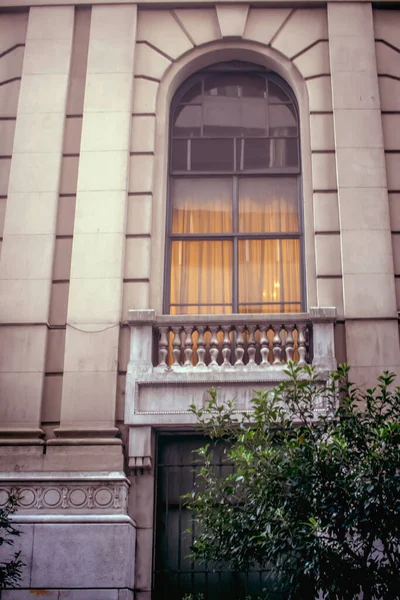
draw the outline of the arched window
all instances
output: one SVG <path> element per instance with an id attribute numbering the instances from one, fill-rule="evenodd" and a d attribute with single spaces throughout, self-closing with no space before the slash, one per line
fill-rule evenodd
<path id="1" fill-rule="evenodd" d="M 297 312 L 304 310 L 302 224 L 298 111 L 291 90 L 279 76 L 257 66 L 234 62 L 215 65 L 194 75 L 181 86 L 175 95 L 171 109 L 169 173 L 169 215 L 167 227 L 165 312 L 173 314 L 254 313 Z"/>

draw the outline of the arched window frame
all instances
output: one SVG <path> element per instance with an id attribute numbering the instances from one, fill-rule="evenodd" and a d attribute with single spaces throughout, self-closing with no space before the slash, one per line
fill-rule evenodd
<path id="1" fill-rule="evenodd" d="M 170 313 L 170 292 L 171 250 L 172 240 L 178 237 L 173 235 L 171 226 L 172 214 L 171 181 L 177 174 L 172 172 L 172 136 L 174 114 L 182 98 L 197 81 L 212 73 L 234 73 L 242 75 L 262 75 L 269 81 L 280 87 L 289 98 L 296 114 L 297 130 L 297 144 L 298 166 L 294 167 L 279 167 L 278 169 L 270 168 L 261 173 L 258 171 L 234 172 L 234 169 L 225 175 L 233 178 L 241 176 L 254 176 L 266 178 L 273 176 L 285 177 L 290 176 L 297 176 L 298 231 L 295 235 L 262 233 L 253 236 L 258 239 L 286 239 L 295 238 L 299 240 L 300 295 L 299 310 L 289 310 L 285 312 L 303 312 L 306 308 L 306 284 L 305 261 L 304 234 L 303 196 L 302 183 L 302 156 L 300 140 L 301 130 L 300 113 L 296 97 L 292 89 L 280 75 L 258 64 L 244 63 L 240 64 L 218 63 L 196 72 L 183 82 L 176 92 L 170 105 L 169 120 L 168 167 L 167 220 L 165 257 L 164 291 L 163 296 L 163 313 Z M 238 288 L 237 277 L 238 266 L 236 263 L 233 268 L 234 276 L 232 299 L 233 312 L 237 312 L 239 301 L 237 295 Z M 195 177 L 208 178 L 215 176 L 215 173 L 206 173 L 196 172 Z M 231 232 L 231 237 L 237 239 L 237 232 Z M 216 234 L 215 239 L 222 237 Z M 254 312 L 249 310 L 245 312 Z"/>

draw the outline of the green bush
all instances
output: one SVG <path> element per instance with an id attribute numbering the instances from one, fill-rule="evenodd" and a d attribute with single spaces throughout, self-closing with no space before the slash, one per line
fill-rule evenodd
<path id="1" fill-rule="evenodd" d="M 0 548 L 4 545 L 12 546 L 14 542 L 15 537 L 20 535 L 20 531 L 13 526 L 9 516 L 17 511 L 19 499 L 17 495 L 12 494 L 8 496 L 6 504 L 0 508 Z M 22 570 L 24 564 L 20 557 L 20 552 L 15 552 L 11 559 L 4 561 L 0 561 L 0 598 L 1 596 L 1 590 L 7 588 L 12 588 L 17 586 L 21 578 Z"/>
<path id="2" fill-rule="evenodd" d="M 227 565 L 233 570 L 246 571 L 257 565 L 268 568 L 275 583 L 290 599 L 312 600 L 318 596 L 327 600 L 351 600 L 363 592 L 364 599 L 399 599 L 400 542 L 400 389 L 393 388 L 394 374 L 385 372 L 378 379 L 377 387 L 364 392 L 348 381 L 348 368 L 345 364 L 332 374 L 328 384 L 321 383 L 312 367 L 301 368 L 290 362 L 287 369 L 288 380 L 271 391 L 255 392 L 251 412 L 240 414 L 235 410 L 235 402 L 219 403 L 215 390 L 210 391 L 210 400 L 204 408 L 191 407 L 203 432 L 212 441 L 199 451 L 202 466 L 193 493 L 185 498 L 196 519 L 196 531 L 202 528 L 191 549 L 194 558 Z M 227 440 L 223 459 L 234 466 L 233 473 L 221 478 L 213 465 L 214 441 Z M 324 410 L 315 410 L 323 402 Z"/>

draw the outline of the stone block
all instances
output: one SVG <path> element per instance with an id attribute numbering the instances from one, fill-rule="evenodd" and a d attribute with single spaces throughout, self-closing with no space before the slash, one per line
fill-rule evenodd
<path id="1" fill-rule="evenodd" d="M 79 191 L 75 215 L 75 234 L 115 234 L 124 232 L 125 210 L 126 191 Z"/>
<path id="2" fill-rule="evenodd" d="M 113 588 L 124 587 L 133 588 L 133 571 L 132 566 L 135 560 L 135 530 L 131 525 L 114 523 L 110 524 L 39 524 L 35 525 L 35 534 L 33 550 L 32 579 L 31 583 L 32 587 L 69 588 L 72 580 L 77 588 L 103 587 Z"/>
<path id="3" fill-rule="evenodd" d="M 122 190 L 126 189 L 127 165 L 127 152 L 121 151 L 106 151 L 102 152 L 94 151 L 81 153 L 78 178 L 78 190 L 89 191 Z"/>
<path id="4" fill-rule="evenodd" d="M 361 71 L 355 72 L 350 71 L 346 72 L 337 72 L 332 74 L 333 105 L 335 109 L 379 109 L 380 107 L 378 80 L 375 72 L 365 71 Z"/>
<path id="5" fill-rule="evenodd" d="M 0 280 L 0 296 L 2 299 L 2 309 L 0 318 L 0 322 L 7 323 L 42 323 L 47 321 L 49 308 L 51 284 L 51 280 L 31 279 L 10 279 L 6 280 Z M 29 302 L 26 301 L 29 297 Z"/>
<path id="6" fill-rule="evenodd" d="M 400 150 L 400 114 L 382 114 L 382 122 L 383 130 L 384 146 L 385 150 Z"/>
<path id="7" fill-rule="evenodd" d="M 131 152 L 154 152 L 155 142 L 155 117 L 138 115 L 132 117 L 131 147 Z"/>
<path id="8" fill-rule="evenodd" d="M 66 330 L 62 329 L 52 329 L 47 332 L 47 345 L 46 352 L 45 371 L 48 373 L 61 373 L 64 369 L 64 358 L 65 344 Z"/>
<path id="9" fill-rule="evenodd" d="M 310 111 L 323 112 L 327 112 L 332 111 L 332 99 L 331 80 L 330 75 L 309 80 L 306 82 L 309 98 L 309 107 Z"/>
<path id="10" fill-rule="evenodd" d="M 120 423 L 124 422 L 125 402 L 126 375 L 118 375 L 117 380 L 116 410 L 115 417 L 116 423 Z"/>
<path id="11" fill-rule="evenodd" d="M 4 229 L 5 216 L 6 208 L 7 198 L 0 198 L 0 236 L 2 237 Z"/>
<path id="12" fill-rule="evenodd" d="M 61 153 L 26 153 L 14 154 L 11 165 L 9 187 L 9 192 L 58 192 L 59 182 L 59 175 L 61 159 Z"/>
<path id="13" fill-rule="evenodd" d="M 103 279 L 120 277 L 122 272 L 124 236 L 122 233 L 75 233 L 73 243 L 73 253 L 71 267 L 71 278 L 77 279 L 89 277 L 94 279 L 98 278 Z"/>
<path id="14" fill-rule="evenodd" d="M 110 73 L 104 74 L 94 73 L 96 74 L 88 73 L 86 80 L 85 96 L 84 101 L 84 112 L 100 112 L 112 110 L 114 112 L 129 112 L 131 108 L 131 103 L 132 77 L 131 73 Z"/>
<path id="15" fill-rule="evenodd" d="M 67 94 L 68 78 L 65 74 L 35 74 L 27 75 L 22 78 L 18 109 L 20 114 L 45 113 L 62 113 L 64 114 Z M 48 90 L 52 90 L 50 95 Z"/>
<path id="16" fill-rule="evenodd" d="M 340 200 L 341 230 L 390 230 L 389 215 L 387 207 L 387 193 L 385 188 L 367 188 L 341 188 L 339 194 Z"/>
<path id="17" fill-rule="evenodd" d="M 134 52 L 134 36 L 131 40 L 121 39 L 117 37 L 106 41 L 102 39 L 93 39 L 91 34 L 88 55 L 88 66 L 87 64 L 88 73 L 94 74 L 99 73 L 105 74 L 112 73 L 132 73 Z M 105 45 L 108 47 L 105 52 Z"/>
<path id="18" fill-rule="evenodd" d="M 63 154 L 78 154 L 80 151 L 81 134 L 82 126 L 82 117 L 75 117 L 71 118 L 67 118 L 65 121 L 65 125 L 63 143 Z M 89 116 L 88 114 L 86 118 Z"/>
<path id="19" fill-rule="evenodd" d="M 36 192 L 10 193 L 8 197 L 7 206 L 7 211 L 6 232 L 10 235 L 42 235 L 54 233 L 54 226 L 57 210 L 58 195 L 55 190 L 54 192 Z"/>
<path id="20" fill-rule="evenodd" d="M 154 157 L 151 155 L 135 155 L 131 157 L 129 173 L 129 192 L 142 192 L 140 193 L 151 192 L 153 187 L 153 167 Z"/>
<path id="21" fill-rule="evenodd" d="M 74 20 L 74 11 L 73 7 L 62 6 L 54 7 L 35 7 L 30 11 L 28 28 L 27 33 L 27 40 L 60 40 L 71 39 Z"/>
<path id="22" fill-rule="evenodd" d="M 19 95 L 21 84 L 20 80 L 16 80 L 0 86 L 0 114 L 5 117 L 16 117 L 17 113 Z"/>
<path id="23" fill-rule="evenodd" d="M 390 365 L 400 365 L 399 336 L 397 324 L 393 321 L 348 321 L 346 324 L 346 340 L 348 357 L 351 365 L 358 367 L 367 366 L 385 368 Z"/>
<path id="24" fill-rule="evenodd" d="M 338 179 L 338 185 L 342 188 L 369 188 L 386 187 L 386 172 L 384 154 L 382 150 L 377 148 L 338 148 L 336 152 Z"/>
<path id="25" fill-rule="evenodd" d="M 26 37 L 26 33 L 28 21 L 28 11 L 13 11 L 9 12 L 2 12 L 0 19 L 0 54 L 3 54 L 4 52 L 18 43 L 24 44 Z"/>
<path id="26" fill-rule="evenodd" d="M 384 40 L 397 47 L 399 42 L 398 31 L 399 33 L 400 20 L 400 16 L 396 11 L 379 9 L 373 11 L 374 30 L 376 40 Z"/>
<path id="27" fill-rule="evenodd" d="M 127 43 L 131 43 L 135 35 L 136 17 L 136 8 L 134 5 L 130 6 L 117 6 L 108 5 L 104 6 L 95 6 L 92 12 L 90 35 L 92 40 L 111 41 L 118 39 L 123 40 Z"/>
<path id="28" fill-rule="evenodd" d="M 400 308 L 400 278 L 395 278 L 395 283 L 396 301 L 397 309 L 399 312 Z"/>
<path id="29" fill-rule="evenodd" d="M 133 309 L 145 309 L 149 308 L 149 282 L 125 282 L 123 285 L 123 299 L 121 317 L 122 320 L 126 320 L 128 315 L 128 310 Z"/>
<path id="30" fill-rule="evenodd" d="M 362 35 L 346 36 L 348 35 L 336 35 L 331 38 L 330 47 L 330 62 L 332 74 L 340 72 L 356 72 L 365 71 L 374 72 L 375 66 L 375 47 L 372 38 L 367 39 L 364 32 Z"/>
<path id="31" fill-rule="evenodd" d="M 340 234 L 335 235 L 318 235 L 315 237 L 316 257 L 316 265 L 317 275 L 341 275 L 342 271 L 340 241 Z"/>
<path id="32" fill-rule="evenodd" d="M 146 44 L 142 43 L 138 43 L 136 46 L 135 55 L 135 65 L 134 70 L 135 76 L 145 76 L 154 78 L 160 80 L 169 66 L 171 65 L 171 61 L 167 58 Z"/>
<path id="33" fill-rule="evenodd" d="M 364 36 L 369 35 L 373 40 L 372 19 L 371 5 L 366 5 L 354 3 L 335 5 L 331 4 L 328 6 L 329 36 L 346 36 L 352 38 L 356 36 Z"/>
<path id="34" fill-rule="evenodd" d="M 337 148 L 383 148 L 383 140 L 381 120 L 381 113 L 379 109 L 356 110 L 345 110 L 339 109 L 335 111 L 335 139 Z"/>
<path id="35" fill-rule="evenodd" d="M 49 323 L 52 325 L 65 325 L 67 317 L 68 300 L 69 286 L 69 282 L 59 282 L 57 283 L 53 283 L 51 289 L 51 298 L 49 318 Z"/>
<path id="36" fill-rule="evenodd" d="M 70 276 L 71 267 L 71 263 L 72 245 L 73 240 L 70 238 L 61 238 L 55 240 L 56 244 L 55 246 L 55 250 L 53 266 L 53 281 L 58 281 L 69 280 Z"/>
<path id="37" fill-rule="evenodd" d="M 57 220 L 56 227 L 56 235 L 61 236 L 69 235 L 72 236 L 74 232 L 75 204 L 76 206 L 76 196 L 60 196 L 58 200 Z"/>
<path id="38" fill-rule="evenodd" d="M 389 190 L 400 190 L 400 154 L 386 154 L 386 161 L 387 181 L 387 185 Z"/>
<path id="39" fill-rule="evenodd" d="M 164 10 L 152 11 L 144 10 L 140 10 L 138 14 L 137 41 L 146 41 L 160 50 L 170 58 L 175 59 L 192 48 L 193 46 L 189 39 L 172 15 L 170 11 Z"/>
<path id="40" fill-rule="evenodd" d="M 391 240 L 389 232 L 376 230 L 343 230 L 341 235 L 342 239 L 342 253 L 343 273 L 362 273 L 367 274 L 380 273 L 393 274 L 393 261 Z"/>
<path id="41" fill-rule="evenodd" d="M 379 85 L 379 89 L 381 108 L 382 111 L 398 111 L 399 109 L 400 85 L 400 81 L 386 77 L 380 77 L 378 81 Z"/>
<path id="42" fill-rule="evenodd" d="M 142 114 L 155 113 L 156 109 L 156 100 L 158 89 L 158 83 L 153 81 L 136 78 L 134 82 L 133 107 L 133 112 L 136 114 Z"/>
<path id="43" fill-rule="evenodd" d="M 81 152 L 99 151 L 128 150 L 129 142 L 129 129 L 131 117 L 128 112 L 107 112 L 103 113 L 87 113 L 83 121 L 81 147 Z"/>
<path id="44" fill-rule="evenodd" d="M 13 546 L 3 545 L 1 557 L 2 562 L 11 559 L 15 552 L 22 552 L 20 557 L 24 564 L 21 574 L 19 585 L 23 587 L 29 587 L 31 574 L 32 562 L 32 551 L 34 532 L 34 525 L 20 524 L 15 526 L 20 532 L 19 536 L 13 536 Z M 19 596 L 11 596 L 15 592 L 2 590 L 2 599 L 7 600 L 20 600 Z M 32 596 L 28 599 L 32 600 Z M 22 596 L 21 600 L 25 600 Z"/>
<path id="45" fill-rule="evenodd" d="M 95 323 L 114 324 L 119 321 L 122 285 L 122 280 L 120 276 L 119 278 L 99 279 L 71 279 L 70 284 L 70 288 L 68 312 L 68 321 L 73 324 L 82 323 Z"/>
<path id="46" fill-rule="evenodd" d="M 337 193 L 316 193 L 313 195 L 314 203 L 314 228 L 316 232 L 320 232 L 333 231 L 338 232 L 340 228 L 339 225 L 338 202 Z"/>
<path id="47" fill-rule="evenodd" d="M 127 234 L 150 234 L 152 227 L 152 195 L 135 196 L 137 195 L 128 197 L 128 207 L 126 231 Z"/>
<path id="48" fill-rule="evenodd" d="M 16 121 L 12 120 L 0 120 L 0 141 L 1 154 L 4 156 L 12 154 L 13 150 L 14 135 L 15 131 Z"/>
<path id="49" fill-rule="evenodd" d="M 37 428 L 40 422 L 40 412 L 43 384 L 43 372 L 6 372 L 0 374 L 0 397 L 7 400 L 0 403 L 0 421 L 3 426 Z M 44 365 L 44 355 L 43 357 L 43 367 Z"/>
<path id="50" fill-rule="evenodd" d="M 53 260 L 54 237 L 49 234 L 38 234 L 32 235 L 28 234 L 22 235 L 6 235 L 3 240 L 2 257 L 0 268 L 0 279 L 49 279 L 51 276 L 51 272 Z"/>
<path id="51" fill-rule="evenodd" d="M 180 9 L 174 10 L 174 14 L 183 27 L 188 33 L 196 45 L 199 45 L 219 39 L 221 35 L 219 28 L 216 12 L 214 8 L 202 8 L 198 9 L 194 8 L 188 9 Z"/>
<path id="52" fill-rule="evenodd" d="M 2 83 L 9 80 L 17 77 L 21 77 L 24 54 L 24 48 L 16 46 L 6 54 L 1 56 L 0 63 L 0 82 Z"/>
<path id="53" fill-rule="evenodd" d="M 151 589 L 152 581 L 152 572 L 151 568 L 152 560 L 153 536 L 153 528 L 139 528 L 136 530 L 137 542 L 137 548 L 135 570 L 135 584 L 138 589 Z"/>
<path id="54" fill-rule="evenodd" d="M 337 318 L 343 318 L 344 314 L 343 299 L 342 282 L 342 278 L 324 278 L 320 279 L 317 279 L 317 286 L 318 306 L 334 306 L 337 310 Z"/>
<path id="55" fill-rule="evenodd" d="M 118 365 L 119 365 L 118 369 L 121 371 L 126 371 L 129 360 L 130 348 L 130 328 L 125 326 L 126 327 L 121 327 L 119 336 L 118 345 Z"/>
<path id="56" fill-rule="evenodd" d="M 393 274 L 387 273 L 344 273 L 343 278 L 343 288 L 345 317 L 350 318 L 367 318 L 376 319 L 380 317 L 396 317 L 396 305 L 394 279 Z"/>
<path id="57" fill-rule="evenodd" d="M 59 188 L 60 194 L 71 194 L 75 195 L 77 190 L 77 186 L 79 163 L 79 156 L 62 156 L 61 169 L 60 184 Z"/>
<path id="58" fill-rule="evenodd" d="M 7 590 L 3 592 L 2 599 L 7 600 L 33 600 L 33 599 L 44 595 L 45 600 L 59 600 L 59 590 L 40 590 L 26 589 L 22 590 L 18 590 Z"/>
<path id="59" fill-rule="evenodd" d="M 130 490 L 131 514 L 139 528 L 147 528 L 149 529 L 153 527 L 153 515 L 154 493 L 154 487 L 155 485 L 153 473 L 143 473 L 138 477 L 134 477 L 132 481 L 132 486 Z"/>
<path id="60" fill-rule="evenodd" d="M 285 56 L 292 58 L 307 47 L 316 42 L 328 38 L 327 18 L 325 9 L 302 9 L 300 10 L 294 10 L 292 14 L 272 42 L 272 47 L 278 50 Z"/>
<path id="61" fill-rule="evenodd" d="M 277 9 L 273 8 L 250 8 L 247 19 L 243 36 L 245 39 L 249 39 L 263 44 L 268 45 L 274 36 L 283 24 L 292 10 L 281 8 Z"/>
<path id="62" fill-rule="evenodd" d="M 391 226 L 392 231 L 400 231 L 400 193 L 390 193 L 389 196 L 390 223 L 390 228 Z"/>
<path id="63" fill-rule="evenodd" d="M 43 371 L 46 344 L 46 337 L 47 331 L 45 326 L 29 326 L 29 325 L 17 327 L 11 325 L 0 327 L 0 372 L 23 372 L 40 373 Z"/>
<path id="64" fill-rule="evenodd" d="M 151 241 L 147 236 L 146 238 L 127 238 L 125 245 L 125 260 L 124 279 L 145 279 L 150 277 L 150 263 Z"/>
<path id="65" fill-rule="evenodd" d="M 119 600 L 119 593 L 118 589 L 94 589 L 90 590 L 84 589 L 80 589 L 78 590 L 60 590 L 58 600 Z"/>
<path id="66" fill-rule="evenodd" d="M 239 38 L 243 36 L 249 9 L 249 5 L 222 5 L 216 4 L 216 10 L 219 26 L 222 37 L 228 37 Z"/>
<path id="67" fill-rule="evenodd" d="M 310 114 L 310 121 L 311 147 L 312 150 L 334 150 L 335 146 L 333 124 L 333 117 L 329 114 Z"/>
<path id="68" fill-rule="evenodd" d="M 28 38 L 25 47 L 25 54 L 23 68 L 23 75 L 44 74 L 69 74 L 72 35 L 67 39 L 54 39 L 50 40 L 44 39 L 32 39 Z"/>
<path id="69" fill-rule="evenodd" d="M 8 192 L 9 186 L 9 181 L 11 165 L 11 158 L 0 158 L 0 194 L 6 196 Z"/>
<path id="70" fill-rule="evenodd" d="M 400 77 L 400 70 L 398 58 L 398 51 L 380 42 L 376 42 L 375 48 L 376 50 L 376 61 L 378 74 L 382 74 L 387 75 L 398 78 Z M 399 45 L 398 41 L 396 45 Z"/>
<path id="71" fill-rule="evenodd" d="M 46 375 L 44 379 L 43 397 L 41 411 L 41 422 L 56 423 L 60 422 L 63 375 Z"/>
<path id="72" fill-rule="evenodd" d="M 91 429 L 99 427 L 113 427 L 115 422 L 116 371 L 108 372 L 102 371 L 84 372 L 64 372 L 61 413 L 61 424 L 66 427 L 72 427 L 77 425 Z"/>
<path id="73" fill-rule="evenodd" d="M 336 172 L 335 153 L 315 153 L 312 155 L 313 183 L 313 190 L 335 190 L 337 186 L 336 177 Z"/>
<path id="74" fill-rule="evenodd" d="M 351 367 L 350 376 L 351 381 L 355 383 L 359 386 L 365 390 L 376 387 L 377 383 L 377 378 L 381 375 L 384 370 L 388 370 L 393 372 L 398 373 L 399 369 L 399 365 L 386 365 L 381 367 L 377 366 L 359 367 L 352 366 L 351 360 L 347 360 Z M 399 381 L 395 380 L 395 384 L 398 385 Z"/>
<path id="75" fill-rule="evenodd" d="M 298 57 L 292 62 L 296 65 L 303 77 L 312 77 L 330 73 L 329 47 L 327 41 L 320 41 Z"/>
<path id="76" fill-rule="evenodd" d="M 102 326 L 90 324 L 81 324 L 78 329 L 68 327 L 65 348 L 65 353 L 64 370 L 70 372 L 105 372 L 118 370 L 118 345 L 119 327 L 115 326 L 107 329 L 102 328 Z"/>
<path id="77" fill-rule="evenodd" d="M 393 234 L 392 237 L 393 258 L 394 268 L 394 273 L 399 276 L 400 272 L 400 234 Z"/>

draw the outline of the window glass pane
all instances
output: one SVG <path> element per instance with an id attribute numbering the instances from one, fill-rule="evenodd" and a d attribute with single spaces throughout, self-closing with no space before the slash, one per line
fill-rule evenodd
<path id="1" fill-rule="evenodd" d="M 187 156 L 188 152 L 187 148 L 188 142 L 187 140 L 175 140 L 172 142 L 171 155 L 171 171 L 187 171 Z"/>
<path id="2" fill-rule="evenodd" d="M 204 125 L 203 130 L 205 136 L 219 136 L 223 137 L 240 135 L 241 131 L 241 99 L 237 97 L 209 96 L 204 98 Z"/>
<path id="3" fill-rule="evenodd" d="M 298 143 L 297 138 L 289 138 L 285 139 L 269 139 L 269 167 L 274 168 L 297 167 L 299 166 L 298 147 Z"/>
<path id="4" fill-rule="evenodd" d="M 266 99 L 267 95 L 266 88 L 266 82 L 265 77 L 252 75 L 254 76 L 239 75 L 238 79 L 240 87 L 240 96 L 247 98 L 261 98 Z"/>
<path id="5" fill-rule="evenodd" d="M 228 241 L 214 240 L 210 241 L 172 241 L 170 292 L 171 313 L 200 314 L 210 314 L 227 313 L 232 311 L 232 242 Z"/>
<path id="6" fill-rule="evenodd" d="M 231 179 L 213 178 L 202 179 L 192 178 L 174 178 L 171 185 L 172 201 L 172 233 L 176 234 L 181 233 L 189 234 L 208 233 L 228 233 L 232 231 L 232 183 Z"/>
<path id="7" fill-rule="evenodd" d="M 182 105 L 177 108 L 175 114 L 175 118 L 173 130 L 173 136 L 178 137 L 185 137 L 200 136 L 201 132 L 201 106 Z"/>
<path id="8" fill-rule="evenodd" d="M 209 96 L 238 97 L 239 95 L 239 88 L 238 81 L 241 77 L 236 74 L 221 74 L 217 73 L 206 77 L 204 81 L 204 95 Z"/>
<path id="9" fill-rule="evenodd" d="M 202 82 L 200 81 L 191 86 L 190 88 L 182 97 L 180 100 L 180 103 L 201 103 L 202 99 Z"/>
<path id="10" fill-rule="evenodd" d="M 300 251 L 298 238 L 286 240 L 239 240 L 238 249 L 239 289 L 239 312 L 295 312 L 300 310 L 301 301 L 300 282 Z"/>
<path id="11" fill-rule="evenodd" d="M 297 184 L 297 177 L 241 177 L 239 181 L 239 232 L 264 233 L 274 233 L 289 232 L 294 233 L 299 231 Z"/>
<path id="12" fill-rule="evenodd" d="M 295 168 L 299 166 L 298 147 L 297 138 L 263 139 L 252 138 L 246 139 L 243 138 L 236 141 L 236 160 L 237 170 L 242 171 L 266 171 L 272 168 L 276 169 L 283 168 Z"/>
<path id="13" fill-rule="evenodd" d="M 206 171 L 210 172 L 225 171 L 233 171 L 233 140 L 228 139 L 224 140 L 218 139 L 193 139 L 191 142 L 191 171 Z"/>
<path id="14" fill-rule="evenodd" d="M 297 119 L 293 105 L 276 104 L 269 106 L 269 113 L 270 135 L 273 136 L 297 136 Z"/>
<path id="15" fill-rule="evenodd" d="M 277 103 L 284 102 L 291 102 L 290 98 L 284 90 L 279 86 L 275 83 L 268 81 L 268 93 L 269 103 L 274 102 L 272 103 L 279 102 Z"/>

